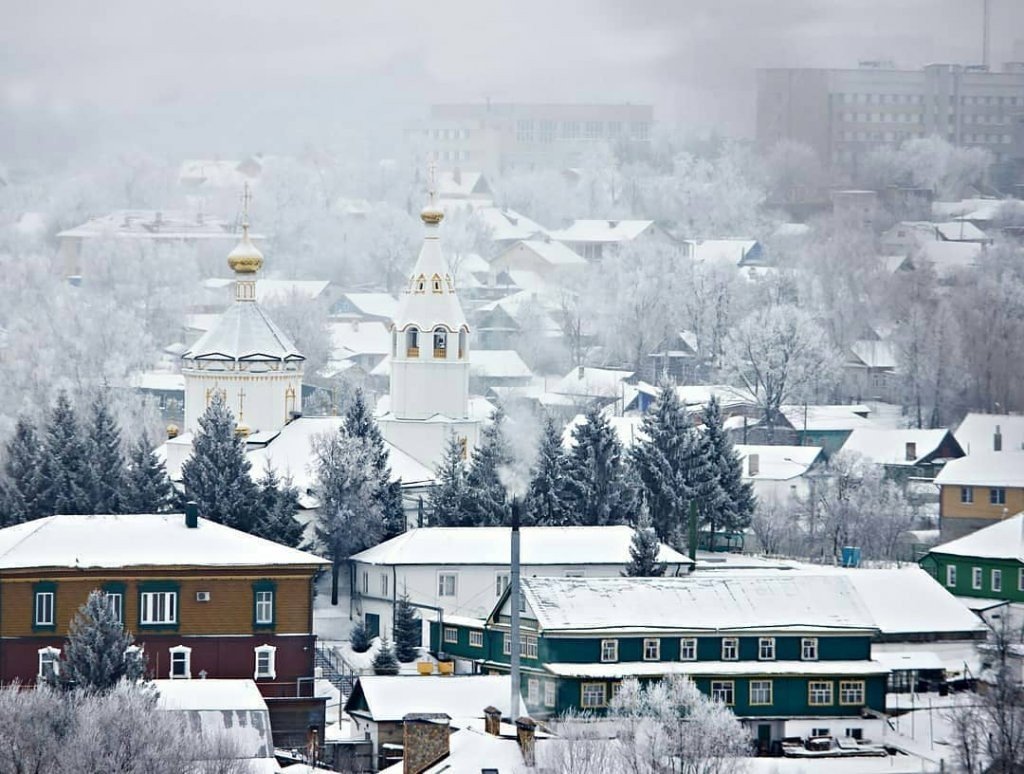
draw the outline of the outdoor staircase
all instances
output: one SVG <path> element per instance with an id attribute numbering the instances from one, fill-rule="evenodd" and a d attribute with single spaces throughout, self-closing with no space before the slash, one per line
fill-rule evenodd
<path id="1" fill-rule="evenodd" d="M 348 668 L 333 647 L 318 642 L 316 646 L 315 659 L 315 666 L 319 668 L 321 675 L 340 691 L 343 702 L 351 693 L 357 676 Z"/>

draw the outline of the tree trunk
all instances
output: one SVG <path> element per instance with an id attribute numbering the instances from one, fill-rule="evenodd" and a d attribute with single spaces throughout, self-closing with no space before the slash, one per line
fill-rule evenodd
<path id="1" fill-rule="evenodd" d="M 333 561 L 331 570 L 332 574 L 331 583 L 331 605 L 338 605 L 339 589 L 339 583 L 340 563 L 337 561 Z"/>

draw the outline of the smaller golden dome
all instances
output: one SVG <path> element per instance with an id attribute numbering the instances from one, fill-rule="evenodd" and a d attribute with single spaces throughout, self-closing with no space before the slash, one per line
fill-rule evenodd
<path id="1" fill-rule="evenodd" d="M 243 227 L 243 234 L 239 244 L 228 254 L 228 265 L 235 272 L 241 274 L 251 274 L 257 272 L 263 265 L 263 255 L 250 240 L 248 233 L 248 225 Z"/>
<path id="2" fill-rule="evenodd" d="M 432 203 L 422 209 L 420 216 L 422 221 L 428 225 L 439 225 L 444 218 L 444 211 Z"/>
<path id="3" fill-rule="evenodd" d="M 243 438 L 248 437 L 251 433 L 251 429 L 249 425 L 243 422 L 236 423 L 235 433 L 239 436 Z"/>
<path id="4" fill-rule="evenodd" d="M 167 425 L 166 430 L 166 435 L 168 439 L 176 438 L 179 434 L 179 428 L 176 424 L 172 423 Z"/>

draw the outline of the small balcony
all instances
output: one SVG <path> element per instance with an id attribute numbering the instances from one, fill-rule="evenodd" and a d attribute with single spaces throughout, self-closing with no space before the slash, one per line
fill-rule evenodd
<path id="1" fill-rule="evenodd" d="M 447 351 L 446 348 L 440 347 L 434 347 L 433 352 L 433 357 L 436 359 L 446 359 L 447 355 L 446 354 Z"/>
<path id="2" fill-rule="evenodd" d="M 412 358 L 419 358 L 419 348 L 416 346 L 408 346 L 407 349 L 407 357 Z"/>

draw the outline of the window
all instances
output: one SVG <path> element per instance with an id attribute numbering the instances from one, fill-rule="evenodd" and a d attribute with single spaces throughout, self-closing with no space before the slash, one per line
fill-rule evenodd
<path id="1" fill-rule="evenodd" d="M 764 637 L 759 639 L 759 660 L 775 660 L 775 637 Z"/>
<path id="2" fill-rule="evenodd" d="M 555 137 L 556 127 L 557 125 L 555 121 L 547 120 L 540 120 L 540 134 L 539 138 L 541 143 L 549 144 L 553 142 Z"/>
<path id="3" fill-rule="evenodd" d="M 660 659 L 660 639 L 656 638 L 645 638 L 643 642 L 643 660 L 648 661 L 656 661 Z"/>
<path id="4" fill-rule="evenodd" d="M 169 677 L 172 679 L 191 679 L 191 666 L 190 662 L 191 652 L 191 648 L 184 646 L 177 646 L 170 648 L 170 662 Z"/>
<path id="5" fill-rule="evenodd" d="M 509 634 L 503 634 L 503 654 L 507 656 L 511 655 L 511 638 Z"/>
<path id="6" fill-rule="evenodd" d="M 145 592 L 140 594 L 140 625 L 172 625 L 177 623 L 177 592 L 169 591 Z"/>
<path id="7" fill-rule="evenodd" d="M 680 643 L 680 661 L 693 661 L 697 659 L 697 638 L 687 637 L 689 638 L 681 638 Z"/>
<path id="8" fill-rule="evenodd" d="M 1001 592 L 1002 588 L 1002 574 L 1000 569 L 992 569 L 990 575 L 991 590 L 994 592 Z"/>
<path id="9" fill-rule="evenodd" d="M 362 573 L 362 592 L 365 596 L 369 594 L 369 575 L 367 570 Z"/>
<path id="10" fill-rule="evenodd" d="M 772 692 L 773 684 L 771 680 L 751 680 L 749 684 L 750 695 L 749 700 L 750 705 L 755 706 L 767 706 L 772 704 Z"/>
<path id="11" fill-rule="evenodd" d="M 864 704 L 865 690 L 865 685 L 864 681 L 841 681 L 839 691 L 839 700 L 841 705 L 854 706 L 860 706 Z"/>
<path id="12" fill-rule="evenodd" d="M 37 676 L 42 679 L 52 676 L 58 675 L 60 670 L 59 660 L 60 656 L 60 650 L 52 647 L 45 647 L 38 650 L 38 669 Z"/>
<path id="13" fill-rule="evenodd" d="M 536 659 L 538 656 L 538 646 L 537 637 L 530 635 L 522 635 L 520 643 L 520 654 L 522 657 Z"/>
<path id="14" fill-rule="evenodd" d="M 254 591 L 255 616 L 254 621 L 256 625 L 269 625 L 274 623 L 274 591 L 271 589 L 258 589 Z"/>
<path id="15" fill-rule="evenodd" d="M 606 639 L 601 641 L 601 662 L 614 662 L 618 661 L 618 640 L 614 639 Z"/>
<path id="16" fill-rule="evenodd" d="M 55 623 L 55 591 L 38 591 L 35 593 L 34 624 L 37 627 L 53 627 Z"/>
<path id="17" fill-rule="evenodd" d="M 457 574 L 453 573 L 439 573 L 438 578 L 438 597 L 452 597 L 456 596 L 457 590 Z"/>
<path id="18" fill-rule="evenodd" d="M 960 502 L 963 504 L 972 504 L 974 501 L 973 487 L 969 486 L 962 486 L 960 489 Z"/>
<path id="19" fill-rule="evenodd" d="M 254 679 L 276 679 L 276 647 L 268 645 L 255 647 L 255 662 Z"/>
<path id="20" fill-rule="evenodd" d="M 827 706 L 833 704 L 833 683 L 830 681 L 809 681 L 808 686 L 808 703 L 812 706 Z"/>
<path id="21" fill-rule="evenodd" d="M 989 488 L 989 502 L 993 505 L 1005 505 L 1006 501 L 1006 492 L 1005 488 Z"/>
<path id="22" fill-rule="evenodd" d="M 123 603 L 124 595 L 120 592 L 105 592 L 105 599 L 109 610 L 119 623 L 123 625 Z"/>
<path id="23" fill-rule="evenodd" d="M 540 701 L 540 680 L 532 678 L 528 680 L 527 704 L 532 705 L 537 705 Z"/>
<path id="24" fill-rule="evenodd" d="M 556 687 L 554 681 L 546 681 L 544 684 L 544 703 L 545 707 L 555 707 L 556 703 Z"/>
<path id="25" fill-rule="evenodd" d="M 458 642 L 458 630 L 454 627 L 444 627 L 444 643 L 457 644 Z"/>
<path id="26" fill-rule="evenodd" d="M 517 142 L 524 143 L 532 143 L 534 138 L 534 132 L 533 121 L 528 119 L 519 119 L 517 122 Z"/>
<path id="27" fill-rule="evenodd" d="M 727 705 L 733 705 L 735 697 L 734 685 L 734 681 L 711 681 L 711 697 L 713 701 L 717 701 Z"/>
<path id="28" fill-rule="evenodd" d="M 447 359 L 447 334 L 442 327 L 434 330 L 433 339 L 433 357 L 436 359 Z M 441 289 L 440 279 L 438 277 L 435 292 L 440 293 Z"/>
<path id="29" fill-rule="evenodd" d="M 496 598 L 501 596 L 508 587 L 510 583 L 510 576 L 506 573 L 500 573 L 496 575 L 495 589 L 496 587 Z"/>
<path id="30" fill-rule="evenodd" d="M 957 580 L 957 567 L 954 565 L 947 565 L 946 570 L 946 585 L 949 587 L 955 587 Z M 1024 569 L 1022 567 L 1021 582 L 1024 583 Z"/>
<path id="31" fill-rule="evenodd" d="M 818 638 L 802 638 L 801 643 L 801 660 L 813 661 L 818 659 Z"/>
<path id="32" fill-rule="evenodd" d="M 817 728 L 812 728 L 811 737 L 817 737 L 830 736 L 831 734 L 830 728 L 826 727 L 821 727 Z"/>
<path id="33" fill-rule="evenodd" d="M 1024 568 L 1020 568 L 1018 571 L 1018 591 L 1024 591 Z"/>
<path id="34" fill-rule="evenodd" d="M 417 358 L 419 354 L 418 335 L 418 330 L 414 328 L 410 328 L 406 333 L 406 345 L 407 357 L 412 358 Z M 421 293 L 422 291 L 422 279 L 419 285 Z"/>
<path id="35" fill-rule="evenodd" d="M 476 647 L 483 648 L 483 632 L 479 631 L 469 631 L 469 645 L 472 647 Z"/>
<path id="36" fill-rule="evenodd" d="M 738 660 L 738 638 L 723 638 L 722 645 L 721 656 L 722 660 Z"/>
<path id="37" fill-rule="evenodd" d="M 983 585 L 983 572 L 981 567 L 974 567 L 972 570 L 972 588 L 975 590 L 981 590 Z"/>
<path id="38" fill-rule="evenodd" d="M 389 579 L 387 574 L 382 574 L 381 577 L 380 588 L 381 586 L 381 595 L 386 598 L 389 593 Z"/>
<path id="39" fill-rule="evenodd" d="M 606 704 L 606 685 L 603 683 L 595 683 L 591 682 L 581 684 L 581 705 L 584 709 L 602 707 Z"/>

